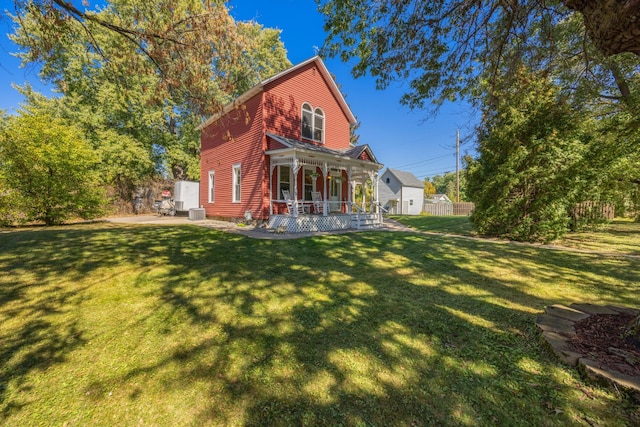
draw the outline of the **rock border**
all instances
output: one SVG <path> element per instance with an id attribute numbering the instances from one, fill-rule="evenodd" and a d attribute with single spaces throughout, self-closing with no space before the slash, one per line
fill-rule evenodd
<path id="1" fill-rule="evenodd" d="M 543 340 L 559 358 L 563 362 L 571 366 L 577 367 L 581 374 L 593 382 L 617 389 L 622 389 L 630 393 L 636 400 L 640 401 L 640 377 L 627 375 L 611 369 L 592 359 L 587 355 L 575 352 L 570 346 L 567 341 L 576 334 L 574 324 L 595 314 L 627 314 L 636 315 L 640 314 L 640 310 L 632 308 L 609 305 L 597 305 L 585 303 L 581 304 L 574 303 L 569 306 L 558 304 L 547 307 L 544 314 L 537 317 L 536 325 L 542 332 Z"/>

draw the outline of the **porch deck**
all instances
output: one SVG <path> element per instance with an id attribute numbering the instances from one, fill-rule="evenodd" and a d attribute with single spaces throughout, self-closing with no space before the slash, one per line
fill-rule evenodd
<path id="1" fill-rule="evenodd" d="M 271 215 L 267 224 L 267 228 L 277 230 L 279 229 L 289 233 L 299 233 L 357 229 L 372 228 L 382 226 L 382 216 L 378 214 L 374 214 L 356 213 L 352 214 L 340 213 L 333 213 L 325 216 L 314 214 L 303 214 L 296 216 L 285 214 L 275 214 Z"/>

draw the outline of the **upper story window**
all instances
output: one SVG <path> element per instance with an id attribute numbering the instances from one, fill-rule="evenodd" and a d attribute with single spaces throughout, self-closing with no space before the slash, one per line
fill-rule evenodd
<path id="1" fill-rule="evenodd" d="M 302 106 L 302 137 L 308 139 L 319 142 L 324 142 L 324 126 L 325 122 L 323 109 L 319 108 L 313 109 L 309 103 L 304 103 Z"/>

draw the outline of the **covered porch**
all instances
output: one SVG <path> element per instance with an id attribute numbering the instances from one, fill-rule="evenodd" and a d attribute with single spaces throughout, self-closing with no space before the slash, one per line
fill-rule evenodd
<path id="1" fill-rule="evenodd" d="M 269 219 L 267 228 L 294 233 L 314 231 L 326 231 L 375 227 L 382 224 L 382 217 L 378 202 L 378 172 L 382 166 L 376 162 L 369 150 L 367 146 L 353 147 L 344 151 L 337 151 L 280 137 L 268 135 L 286 147 L 265 152 L 269 157 Z"/>

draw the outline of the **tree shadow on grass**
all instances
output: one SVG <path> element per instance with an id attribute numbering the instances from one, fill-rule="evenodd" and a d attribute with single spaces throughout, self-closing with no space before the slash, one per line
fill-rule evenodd
<path id="1" fill-rule="evenodd" d="M 120 371 L 103 371 L 87 386 L 87 390 L 105 390 L 115 382 L 130 393 L 125 405 L 134 408 L 147 397 L 138 384 L 149 378 L 162 384 L 169 399 L 182 391 L 186 384 L 205 384 L 206 399 L 178 410 L 194 414 L 191 423 L 202 425 L 398 425 L 575 424 L 575 417 L 621 420 L 622 403 L 606 399 L 581 400 L 571 379 L 540 346 L 532 320 L 544 307 L 583 292 L 608 303 L 628 304 L 638 286 L 639 267 L 630 261 L 470 241 L 461 242 L 443 238 L 405 233 L 361 233 L 286 241 L 262 241 L 190 227 L 95 227 L 53 236 L 66 242 L 63 247 L 33 254 L 19 266 L 45 282 L 68 275 L 84 283 L 99 271 L 127 264 L 138 269 L 140 298 L 150 300 L 153 308 L 139 314 L 130 327 L 139 328 L 154 317 L 166 318 L 166 328 L 158 332 L 175 344 L 159 354 L 149 354 L 148 362 Z M 28 334 L 3 355 L 39 347 L 56 349 L 51 342 L 30 340 Z M 27 255 L 30 244 L 47 245 L 47 239 L 26 237 L 10 253 Z M 9 291 L 1 306 L 29 303 L 23 289 Z M 571 292 L 545 292 L 539 282 L 566 283 Z M 81 336 L 83 332 L 70 323 L 65 330 Z M 43 332 L 59 331 L 59 325 L 43 325 Z M 56 256 L 55 265 L 47 266 L 47 252 Z M 0 274 L 8 268 L 0 251 Z M 629 282 L 629 288 L 620 293 L 619 282 Z M 77 261 L 78 253 L 91 258 L 90 262 Z M 58 350 L 72 352 L 74 345 Z M 29 369 L 17 374 L 27 378 Z M 185 329 L 193 334 L 180 337 Z M 36 359 L 38 369 L 45 363 Z"/>
<path id="2" fill-rule="evenodd" d="M 5 400 L 8 392 L 18 396 L 29 391 L 33 387 L 26 378 L 34 372 L 43 372 L 53 365 L 65 362 L 67 353 L 85 344 L 86 340 L 76 321 L 68 319 L 55 324 L 45 319 L 55 315 L 59 308 L 68 304 L 75 298 L 74 294 L 55 287 L 39 294 L 40 300 L 34 303 L 18 297 L 26 294 L 25 289 L 31 286 L 21 284 L 2 283 L 0 290 L 0 420 L 5 419 L 29 404 L 18 399 Z M 8 308 L 8 301 L 12 302 Z"/>

